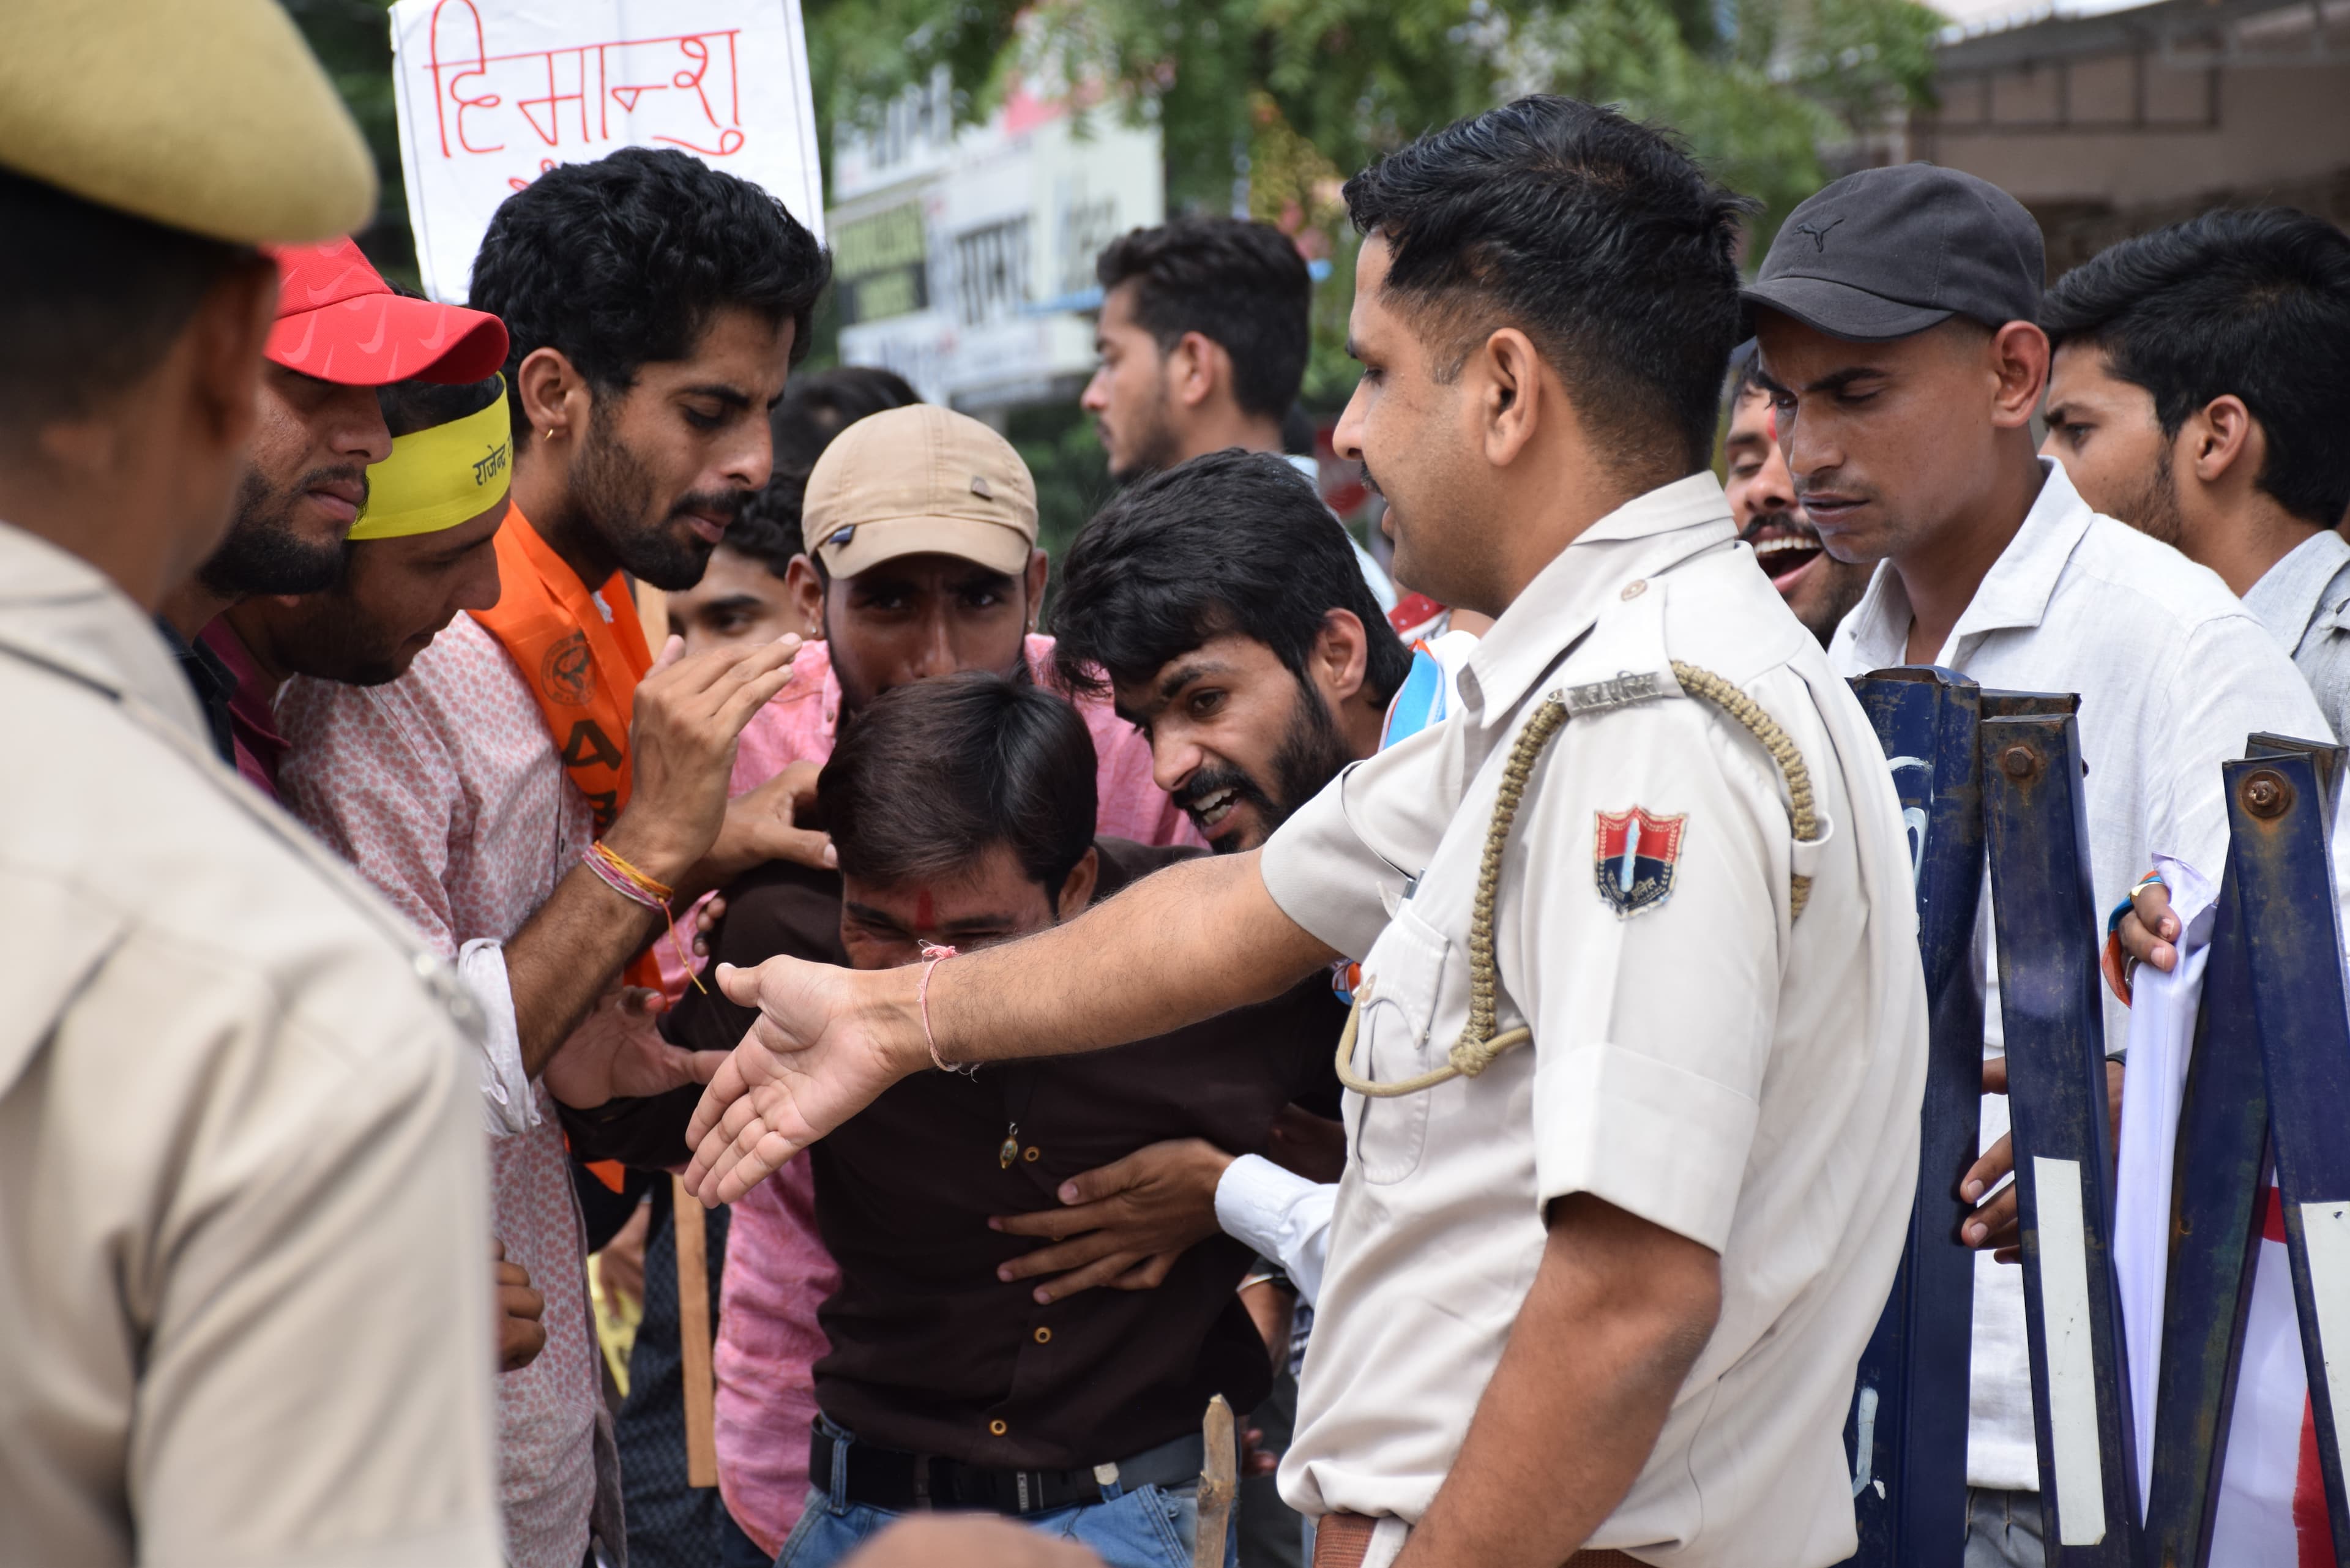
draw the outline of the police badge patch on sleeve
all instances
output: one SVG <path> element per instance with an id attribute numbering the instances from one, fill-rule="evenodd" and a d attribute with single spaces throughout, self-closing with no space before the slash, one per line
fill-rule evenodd
<path id="1" fill-rule="evenodd" d="M 1602 898 L 1622 919 L 1665 904 L 1671 895 L 1681 841 L 1688 819 L 1686 814 L 1660 817 L 1637 806 L 1617 813 L 1596 812 L 1595 854 L 1596 887 Z"/>

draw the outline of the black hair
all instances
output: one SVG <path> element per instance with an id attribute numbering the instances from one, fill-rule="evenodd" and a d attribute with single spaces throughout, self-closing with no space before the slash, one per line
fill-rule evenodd
<path id="1" fill-rule="evenodd" d="M 209 290 L 240 266 L 262 265 L 254 248 L 201 236 L 83 200 L 44 182 L 0 170 L 0 434 L 26 435 L 43 422 L 84 417 L 159 365 Z"/>
<path id="2" fill-rule="evenodd" d="M 1153 228 L 1135 230 L 1109 243 L 1097 260 L 1097 276 L 1105 292 L 1132 281 L 1135 322 L 1152 336 L 1162 354 L 1171 351 L 1185 333 L 1196 331 L 1224 348 L 1232 361 L 1234 399 L 1243 411 L 1280 420 L 1299 393 L 1308 356 L 1312 283 L 1308 268 L 1295 242 L 1270 224 L 1226 217 L 1184 216 Z"/>
<path id="3" fill-rule="evenodd" d="M 2114 244 L 2064 275 L 2045 296 L 2040 324 L 2056 346 L 2076 341 L 2104 349 L 2112 375 L 2148 390 L 2164 435 L 2173 438 L 2192 414 L 2224 394 L 2239 397 L 2265 432 L 2268 452 L 2255 483 L 2291 514 L 2320 527 L 2336 526 L 2350 502 L 2350 235 L 2309 214 L 2284 208 L 2215 212 Z"/>
<path id="4" fill-rule="evenodd" d="M 902 684 L 881 694 L 843 732 L 816 784 L 816 816 L 832 839 L 842 873 L 891 888 L 959 875 L 996 845 L 1009 847 L 1024 873 L 1054 899 L 1093 841 L 1097 805 L 1096 753 L 1087 724 L 1066 700 L 1032 684 L 1014 683 L 991 672 L 969 671 Z"/>
<path id="5" fill-rule="evenodd" d="M 1749 337 L 1733 350 L 1723 383 L 1722 402 L 1732 412 L 1750 391 L 1767 390 L 1761 378 L 1758 340 Z"/>
<path id="6" fill-rule="evenodd" d="M 761 188 L 679 151 L 628 148 L 592 162 L 558 165 L 504 202 L 493 216 L 473 265 L 469 305 L 504 318 L 511 338 L 505 369 L 511 385 L 525 357 L 540 348 L 556 348 L 597 389 L 625 391 L 643 364 L 687 359 L 713 315 L 728 307 L 752 310 L 775 324 L 794 323 L 793 363 L 809 351 L 813 306 L 830 277 L 830 259 L 807 229 Z M 513 392 L 517 438 L 527 436 L 517 387 Z"/>
<path id="7" fill-rule="evenodd" d="M 1704 467 L 1711 449 L 1721 376 L 1742 319 L 1734 252 L 1740 214 L 1753 204 L 1714 185 L 1671 137 L 1612 111 L 1558 96 L 1531 96 L 1462 120 L 1405 146 L 1349 180 L 1343 192 L 1357 229 L 1385 240 L 1391 255 L 1383 289 L 1418 309 L 1419 334 L 1438 360 L 1438 379 L 1451 379 L 1491 329 L 1517 326 L 1557 372 L 1600 448 L 1623 454 L 1619 471 L 1652 483 Z"/>
<path id="8" fill-rule="evenodd" d="M 494 375 L 469 383 L 448 384 L 412 379 L 388 384 L 378 389 L 378 399 L 390 434 L 396 438 L 447 424 L 478 412 L 501 395 L 501 379 Z"/>
<path id="9" fill-rule="evenodd" d="M 807 474 L 826 449 L 846 426 L 876 413 L 923 401 L 910 384 L 896 372 L 876 367 L 843 366 L 792 381 L 772 416 L 776 469 Z"/>
<path id="10" fill-rule="evenodd" d="M 1282 457 L 1232 449 L 1194 458 L 1128 485 L 1080 531 L 1068 555 L 1053 615 L 1056 673 L 1071 691 L 1099 691 L 1104 680 L 1132 685 L 1150 680 L 1166 663 L 1227 632 L 1264 643 L 1309 688 L 1308 660 L 1329 610 L 1345 608 L 1363 622 L 1367 640 L 1366 682 L 1381 702 L 1392 695 L 1409 673 L 1410 657 L 1367 586 L 1343 528 L 1308 482 Z"/>
<path id="11" fill-rule="evenodd" d="M 791 381 L 771 417 L 775 456 L 770 478 L 727 532 L 723 546 L 760 561 L 775 576 L 784 576 L 792 558 L 803 552 L 802 509 L 806 484 L 817 458 L 845 427 L 872 414 L 923 401 L 904 378 L 885 369 L 852 366 L 837 368 Z"/>

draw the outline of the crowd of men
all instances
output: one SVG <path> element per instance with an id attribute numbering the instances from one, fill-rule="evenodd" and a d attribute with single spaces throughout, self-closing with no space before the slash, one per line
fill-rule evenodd
<path id="1" fill-rule="evenodd" d="M 1348 336 L 1364 374 L 1330 441 L 1381 496 L 1376 553 L 1329 513 L 1294 433 L 1314 286 L 1294 242 L 1267 224 L 1185 216 L 1107 246 L 1088 411 L 1118 487 L 1058 561 L 1039 549 L 1035 484 L 1010 441 L 879 369 L 799 373 L 829 258 L 780 202 L 684 152 L 632 151 L 548 171 L 497 209 L 459 307 L 392 286 L 345 235 L 373 211 L 366 148 L 275 5 L 159 6 L 122 68 L 196 131 L 131 139 L 59 90 L 82 14 L 40 0 L 1 70 L 0 185 L 0 706 L 26 742 L 0 811 L 16 1022 L 0 1033 L 0 1563 L 1191 1564 L 1303 1565 L 1835 1563 L 1855 1548 L 1845 1413 L 1908 1227 L 1927 1031 L 1904 824 L 1851 677 L 1930 663 L 1993 687 L 2077 692 L 2094 891 L 2116 914 L 2107 1085 L 2120 1114 L 2133 966 L 2180 959 L 2160 861 L 2219 872 L 2228 833 L 2220 768 L 2254 731 L 2331 739 L 2350 718 L 2350 235 L 2285 209 L 2215 213 L 2118 244 L 2047 286 L 2035 221 L 1992 185 L 1923 163 L 1862 171 L 1799 207 L 1748 281 L 1732 260 L 1746 208 L 1659 132 L 1566 98 L 1525 98 L 1409 142 L 1345 187 L 1361 244 Z M 1978 1253 L 1967 1509 L 1969 1567 L 2044 1563 L 1996 979 L 1984 919 L 1984 1147 L 1961 1187 Z M 587 1260 L 619 1234 L 643 1305 L 623 1398 L 599 1353 Z M 688 1475 L 689 1324 L 714 1324 L 714 1488 Z M 1202 1411 L 1221 1395 L 1248 1432 L 1239 1508 L 1203 1490 Z M 706 1205 L 707 1302 L 688 1302 L 676 1192 Z"/>

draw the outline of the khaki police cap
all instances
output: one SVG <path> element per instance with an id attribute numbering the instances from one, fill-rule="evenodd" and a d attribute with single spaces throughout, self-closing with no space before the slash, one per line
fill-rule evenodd
<path id="1" fill-rule="evenodd" d="M 978 420 L 932 405 L 913 405 L 876 413 L 849 425 L 824 450 L 809 478 L 803 504 L 803 545 L 834 576 L 855 576 L 882 562 L 909 555 L 939 554 L 967 559 L 1010 576 L 1025 571 L 1039 526 L 1033 481 L 1021 458 L 1006 440 Z"/>
<path id="2" fill-rule="evenodd" d="M 286 12 L 272 0 L 9 0 L 0 29 L 0 165 L 82 198 L 172 227 L 236 244 L 302 244 L 340 235 L 365 224 L 374 213 L 376 183 L 371 158 L 359 130 Z"/>

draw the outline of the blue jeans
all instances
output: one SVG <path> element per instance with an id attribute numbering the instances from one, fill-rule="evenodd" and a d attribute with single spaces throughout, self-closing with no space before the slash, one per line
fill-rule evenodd
<path id="1" fill-rule="evenodd" d="M 1089 1547 L 1110 1568 L 1191 1568 L 1197 1517 L 1195 1483 L 1175 1489 L 1144 1486 L 1129 1490 L 1114 1484 L 1102 1487 L 1102 1501 L 1020 1518 L 1018 1521 L 1040 1532 Z M 902 1516 L 890 1511 L 848 1501 L 839 1494 L 839 1480 L 819 1476 L 808 1497 L 806 1510 L 778 1554 L 774 1568 L 832 1568 L 870 1537 Z M 1237 1568 L 1237 1541 L 1228 1531 L 1224 1558 L 1228 1568 Z"/>

